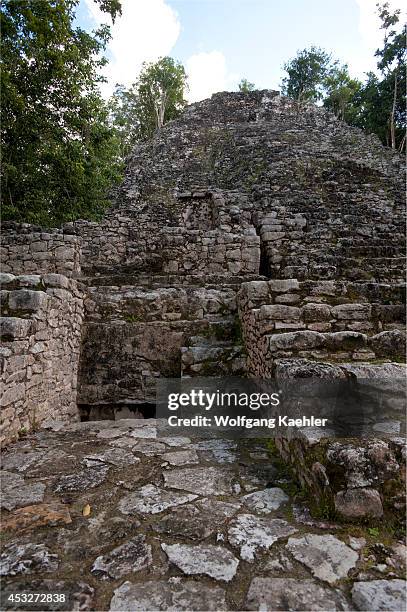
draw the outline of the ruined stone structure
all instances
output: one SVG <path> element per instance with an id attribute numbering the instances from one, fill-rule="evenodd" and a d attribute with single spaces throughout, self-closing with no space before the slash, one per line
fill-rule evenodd
<path id="1" fill-rule="evenodd" d="M 78 221 L 57 230 L 5 224 L 2 248 L 2 328 L 5 390 L 2 401 L 2 437 L 4 444 L 16 438 L 19 432 L 53 419 L 72 421 L 84 416 L 128 414 L 134 411 L 153 416 L 157 377 L 244 375 L 268 378 L 314 372 L 318 362 L 335 376 L 347 370 L 358 376 L 400 376 L 404 359 L 404 216 L 402 159 L 378 142 L 314 106 L 303 108 L 273 91 L 217 95 L 187 108 L 180 120 L 167 124 L 152 141 L 134 148 L 115 204 L 100 223 Z M 402 467 L 401 440 L 395 434 L 380 442 L 374 465 L 358 487 L 360 496 L 377 499 L 375 514 L 381 516 L 387 489 L 390 506 L 398 508 Z M 346 459 L 333 460 L 334 452 L 323 442 L 315 456 L 324 456 L 323 479 L 314 464 L 300 460 L 309 443 L 296 440 L 294 448 L 282 441 L 279 448 L 288 461 L 292 461 L 301 481 L 322 496 L 328 489 L 331 502 L 348 517 L 355 509 L 341 502 L 353 479 L 345 477 L 340 490 L 329 489 L 331 462 L 348 474 Z"/>
<path id="2" fill-rule="evenodd" d="M 0 557 L 0 575 L 4 577 L 2 609 L 26 609 L 23 604 L 9 604 L 8 595 L 19 591 L 64 592 L 69 603 L 57 609 L 175 610 L 400 610 L 405 608 L 404 556 L 399 527 L 404 521 L 405 458 L 402 391 L 388 417 L 387 405 L 374 437 L 363 439 L 329 439 L 306 428 L 294 439 L 277 439 L 272 450 L 266 440 L 203 440 L 182 436 L 157 437 L 154 409 L 157 378 L 232 375 L 282 380 L 308 377 L 385 379 L 392 391 L 404 373 L 404 222 L 402 162 L 394 152 L 315 106 L 303 108 L 269 90 L 219 95 L 188 107 L 180 120 L 167 124 L 151 142 L 135 147 L 114 205 L 101 222 L 78 221 L 55 230 L 9 223 L 3 227 L 1 288 L 2 444 L 6 446 L 2 461 L 3 548 Z"/>

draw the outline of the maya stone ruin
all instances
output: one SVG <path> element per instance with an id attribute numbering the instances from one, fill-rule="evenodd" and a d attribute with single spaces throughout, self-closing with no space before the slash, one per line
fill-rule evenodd
<path id="1" fill-rule="evenodd" d="M 185 442 L 181 448 L 154 439 L 156 381 L 162 377 L 235 376 L 266 378 L 313 376 L 393 379 L 405 376 L 405 293 L 403 160 L 394 152 L 316 106 L 303 107 L 271 90 L 246 93 L 221 93 L 187 108 L 180 119 L 166 124 L 154 139 L 133 149 L 113 205 L 101 222 L 75 221 L 55 230 L 10 222 L 3 224 L 1 291 L 1 356 L 2 360 L 1 439 L 5 449 L 7 545 L 4 574 L 15 580 L 50 579 L 72 552 L 62 541 L 70 530 L 80 504 L 91 489 L 96 507 L 104 495 L 109 508 L 105 544 L 114 552 L 105 558 L 94 532 L 83 536 L 93 554 L 85 587 L 77 587 L 74 555 L 66 588 L 105 609 L 126 609 L 132 597 L 147 602 L 141 609 L 260 609 L 290 609 L 284 584 L 288 577 L 298 602 L 321 600 L 322 609 L 366 609 L 373 597 L 378 609 L 396 609 L 403 595 L 397 562 L 382 574 L 361 567 L 362 545 L 327 533 L 315 517 L 300 521 L 297 507 L 289 520 L 268 514 L 284 505 L 284 492 L 269 499 L 263 491 L 261 513 L 251 497 L 273 479 L 225 475 L 237 458 L 236 443 Z M 376 525 L 382 521 L 401 521 L 405 515 L 405 444 L 401 403 L 398 417 L 384 421 L 374 437 L 364 440 L 303 437 L 276 440 L 279 461 L 288 466 L 296 482 L 318 506 L 330 508 L 340 524 Z M 60 525 L 61 537 L 50 541 L 26 535 L 15 544 L 13 526 L 30 525 L 23 508 L 53 503 L 54 521 Z M 199 496 L 206 496 L 226 533 L 216 540 L 212 529 L 197 525 L 211 520 Z M 339 557 L 340 565 L 321 576 L 315 560 L 319 554 L 328 554 L 327 566 Z M 258 561 L 256 555 L 278 540 L 278 559 Z M 267 449 L 251 451 L 260 473 L 268 470 Z M 113 485 L 108 475 L 125 468 L 139 476 L 119 478 L 128 485 Z M 111 592 L 98 594 L 100 576 L 111 581 Z M 150 527 L 163 538 L 160 550 L 150 540 Z M 161 522 L 145 528 L 142 517 L 157 515 Z M 384 557 L 394 559 L 400 544 L 394 541 Z M 37 560 L 21 572 L 20 555 Z M 233 595 L 229 585 L 238 579 L 243 586 Z M 256 542 L 252 530 L 263 530 L 263 543 Z M 132 539 L 117 534 L 125 523 Z M 206 575 L 202 585 L 186 576 Z M 306 570 L 299 585 L 297 564 Z M 163 519 L 152 500 L 168 512 Z M 120 519 L 113 503 L 119 499 Z"/>

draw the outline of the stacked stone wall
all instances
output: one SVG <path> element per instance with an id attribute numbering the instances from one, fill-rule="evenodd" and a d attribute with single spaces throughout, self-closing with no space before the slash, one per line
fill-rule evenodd
<path id="1" fill-rule="evenodd" d="M 178 376 L 253 375 L 266 378 L 321 373 L 343 376 L 345 371 L 377 374 L 379 366 L 391 368 L 385 376 L 392 377 L 398 362 L 404 360 L 404 215 L 403 160 L 393 151 L 317 107 L 298 104 L 273 92 L 223 93 L 188 107 L 179 120 L 166 124 L 152 140 L 136 147 L 130 156 L 124 180 L 113 205 L 101 222 L 78 221 L 66 224 L 62 230 L 45 230 L 32 226 L 6 224 L 2 249 L 3 273 L 64 273 L 68 287 L 14 279 L 5 294 L 6 384 L 17 381 L 18 395 L 8 404 L 13 391 L 6 390 L 5 420 L 8 433 L 31 426 L 34 401 L 44 415 L 62 402 L 51 390 L 65 384 L 68 394 L 54 416 L 69 416 L 76 385 L 77 350 L 68 352 L 69 340 L 79 347 L 80 303 L 66 277 L 79 277 L 86 294 L 79 376 L 78 403 L 88 405 L 154 402 L 156 378 Z M 364 512 L 371 501 L 379 516 L 388 498 L 394 508 L 398 501 L 388 488 L 401 480 L 401 457 L 393 438 L 380 456 L 380 440 L 373 450 L 350 443 L 349 457 L 375 465 L 373 481 L 359 487 L 369 490 L 347 495 L 354 487 L 343 466 L 345 451 L 296 439 L 279 442 L 280 453 L 294 466 L 302 483 L 348 517 L 358 503 Z M 45 294 L 36 310 L 14 312 L 13 291 Z M 44 360 L 44 371 L 54 385 L 27 383 L 32 374 L 32 359 Z M 40 343 L 57 342 L 57 349 L 31 352 Z M 381 475 L 387 460 L 395 469 L 391 478 Z M 48 334 L 47 339 L 36 338 L 37 332 Z M 64 291 L 63 298 L 49 291 Z"/>
<path id="2" fill-rule="evenodd" d="M 404 300 L 405 290 L 402 285 L 386 285 L 359 283 L 350 283 L 343 281 L 300 282 L 296 279 L 244 282 L 238 294 L 239 311 L 248 355 L 249 371 L 256 376 L 268 378 L 273 377 L 276 360 L 298 357 L 318 361 L 338 362 L 405 359 L 405 315 Z"/>
<path id="3" fill-rule="evenodd" d="M 223 359 L 229 362 L 238 358 L 237 352 L 218 351 L 215 356 L 207 345 L 210 340 L 222 346 L 219 336 L 232 343 L 237 314 L 235 287 L 212 288 L 198 287 L 161 287 L 154 289 L 128 286 L 118 287 L 101 287 L 89 287 L 86 300 L 86 321 L 83 332 L 83 342 L 79 380 L 79 402 L 84 405 L 125 402 L 130 403 L 155 402 L 155 382 L 159 376 L 179 378 L 183 372 L 189 374 L 200 371 L 210 362 Z M 206 350 L 202 350 L 203 343 Z"/>
<path id="4" fill-rule="evenodd" d="M 69 277 L 74 276 L 79 276 L 80 272 L 81 242 L 77 236 L 65 232 L 59 229 L 46 229 L 26 224 L 5 223 L 2 229 L 2 238 L 0 250 L 1 262 L 1 269 L 3 273 L 10 273 L 18 275 L 35 273 L 40 274 L 52 273 L 61 274 Z"/>
<path id="5" fill-rule="evenodd" d="M 78 419 L 77 396 L 77 380 L 83 313 L 83 297 L 76 281 L 60 274 L 28 275 L 15 276 L 4 272 L 1 276 L 1 293 L 2 315 L 0 319 L 0 328 L 2 345 L 0 350 L 2 391 L 1 404 L 1 443 L 6 444 L 23 433 L 35 429 L 48 419 L 72 421 Z"/>

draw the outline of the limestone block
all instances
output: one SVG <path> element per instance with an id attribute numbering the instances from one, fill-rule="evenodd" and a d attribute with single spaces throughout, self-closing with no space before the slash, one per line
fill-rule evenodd
<path id="1" fill-rule="evenodd" d="M 335 318 L 342 320 L 342 319 L 349 320 L 358 320 L 363 321 L 367 319 L 371 316 L 371 308 L 370 304 L 355 304 L 343 304 L 336 306 L 332 307 L 332 313 Z"/>
<path id="2" fill-rule="evenodd" d="M 271 335 L 268 338 L 268 344 L 271 352 L 282 350 L 301 350 L 319 348 L 323 346 L 325 342 L 325 338 L 323 334 L 306 330 L 306 331 L 291 332 Z"/>
<path id="3" fill-rule="evenodd" d="M 47 242 L 45 241 L 39 241 L 31 243 L 30 248 L 31 251 L 34 252 L 47 251 Z"/>
<path id="4" fill-rule="evenodd" d="M 24 338 L 29 336 L 31 328 L 32 322 L 27 319 L 23 319 L 15 317 L 0 317 L 0 335 L 2 340 L 13 340 L 19 338 Z"/>
<path id="5" fill-rule="evenodd" d="M 327 333 L 325 335 L 326 343 L 327 347 L 333 350 L 354 350 L 366 346 L 367 340 L 367 336 L 363 333 L 351 331 L 343 331 L 339 332 Z"/>
<path id="6" fill-rule="evenodd" d="M 297 303 L 300 302 L 301 296 L 297 294 L 284 294 L 280 295 L 275 296 L 275 303 L 282 304 L 292 305 Z"/>
<path id="7" fill-rule="evenodd" d="M 373 610 L 394 611 L 405 610 L 406 606 L 406 584 L 405 580 L 395 579 L 393 580 L 373 580 L 365 582 L 355 582 L 352 589 L 352 599 L 358 610 L 363 610 L 368 611 Z"/>
<path id="8" fill-rule="evenodd" d="M 369 345 L 378 357 L 393 356 L 395 355 L 400 356 L 404 356 L 406 353 L 406 333 L 400 330 L 395 329 L 390 331 L 384 331 L 374 336 L 369 339 Z"/>
<path id="9" fill-rule="evenodd" d="M 303 307 L 302 312 L 303 318 L 305 322 L 321 322 L 328 321 L 331 317 L 331 311 L 330 307 L 326 304 L 316 303 L 308 303 Z"/>
<path id="10" fill-rule="evenodd" d="M 28 312 L 34 312 L 44 307 L 48 297 L 45 292 L 41 291 L 26 290 L 22 289 L 22 290 L 11 291 L 9 298 L 9 306 L 11 310 L 18 310 Z"/>
<path id="11" fill-rule="evenodd" d="M 45 285 L 50 287 L 69 288 L 69 280 L 66 276 L 59 274 L 52 273 L 43 275 L 43 281 Z"/>
<path id="12" fill-rule="evenodd" d="M 15 278 L 15 280 L 19 288 L 22 287 L 36 287 L 40 285 L 41 281 L 41 276 L 39 275 L 20 275 Z"/>
<path id="13" fill-rule="evenodd" d="M 269 242 L 279 240 L 285 237 L 287 233 L 283 232 L 263 232 L 265 233 L 261 236 L 265 242 Z"/>
<path id="14" fill-rule="evenodd" d="M 260 319 L 268 319 L 284 321 L 294 321 L 300 319 L 301 310 L 296 307 L 279 304 L 273 305 L 267 305 L 261 306 L 260 311 Z"/>
<path id="15" fill-rule="evenodd" d="M 12 274 L 2 272 L 4 273 L 0 273 L 0 285 L 7 285 L 13 282 L 15 278 L 16 277 Z"/>
<path id="16" fill-rule="evenodd" d="M 271 292 L 278 293 L 287 293 L 298 290 L 300 287 L 299 281 L 294 278 L 292 279 L 286 279 L 276 280 L 278 279 L 268 281 L 268 285 Z"/>
<path id="17" fill-rule="evenodd" d="M 55 249 L 54 253 L 57 258 L 62 260 L 66 260 L 73 259 L 74 255 L 74 250 L 71 248 L 63 246 L 60 246 Z"/>
<path id="18" fill-rule="evenodd" d="M 13 384 L 5 389 L 0 400 L 0 404 L 3 408 L 3 406 L 8 406 L 9 404 L 13 404 L 20 400 L 24 398 L 26 390 L 26 387 L 24 383 L 20 383 L 18 384 Z"/>
<path id="19" fill-rule="evenodd" d="M 379 492 L 374 489 L 362 488 L 360 489 L 349 489 L 345 491 L 341 491 L 336 494 L 334 502 L 336 511 L 341 515 L 347 519 L 376 518 L 380 518 L 383 514 L 383 507 Z"/>

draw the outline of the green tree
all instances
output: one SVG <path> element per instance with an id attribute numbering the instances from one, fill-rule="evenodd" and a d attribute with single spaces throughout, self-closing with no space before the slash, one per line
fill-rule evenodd
<path id="1" fill-rule="evenodd" d="M 378 67 L 383 76 L 382 87 L 385 91 L 391 90 L 391 105 L 389 97 L 387 106 L 388 120 L 388 133 L 385 138 L 393 149 L 398 147 L 402 150 L 405 145 L 406 115 L 406 24 L 400 25 L 400 9 L 391 14 L 389 8 L 389 4 L 376 4 L 382 24 L 381 28 L 385 31 L 383 49 L 378 49 L 375 55 L 379 58 Z"/>
<path id="2" fill-rule="evenodd" d="M 377 50 L 375 55 L 378 59 L 379 76 L 371 72 L 367 76 L 367 80 L 360 92 L 355 95 L 354 104 L 358 111 L 354 123 L 369 132 L 377 134 L 384 144 L 401 151 L 405 148 L 406 118 L 406 28 L 404 24 L 400 24 L 400 11 L 390 12 L 388 2 L 382 5 L 376 4 L 381 22 L 381 27 L 384 31 L 384 38 L 383 47 Z"/>
<path id="3" fill-rule="evenodd" d="M 103 211 L 108 202 L 107 194 L 110 187 L 119 176 L 118 142 L 114 132 L 109 125 L 107 109 L 100 97 L 98 87 L 100 80 L 99 71 L 105 60 L 100 56 L 109 38 L 109 29 L 105 25 L 91 35 L 73 24 L 78 0 L 2 0 L 1 26 L 2 175 L 3 218 L 52 225 L 80 217 L 93 218 Z M 120 2 L 116 0 L 99 0 L 100 7 L 114 19 L 120 11 Z"/>
<path id="4" fill-rule="evenodd" d="M 135 143 L 141 139 L 140 134 L 140 107 L 137 88 L 134 83 L 130 88 L 126 89 L 123 85 L 117 85 L 114 92 L 109 101 L 109 110 L 111 122 L 115 129 L 119 141 L 120 151 L 120 155 L 123 161 L 133 147 Z"/>
<path id="5" fill-rule="evenodd" d="M 139 113 L 139 132 L 141 138 L 149 138 L 167 122 L 178 117 L 186 105 L 184 94 L 187 88 L 187 77 L 183 66 L 170 57 L 164 57 L 153 63 L 144 63 L 136 85 Z"/>
<path id="6" fill-rule="evenodd" d="M 110 120 L 116 131 L 120 144 L 121 154 L 123 158 L 130 152 L 135 143 L 148 139 L 168 121 L 178 117 L 186 105 L 184 95 L 187 88 L 187 77 L 183 66 L 170 57 L 164 57 L 153 63 L 144 63 L 137 82 L 127 88 L 122 85 L 116 85 L 116 89 L 109 102 Z"/>
<path id="7" fill-rule="evenodd" d="M 361 91 L 363 84 L 358 79 L 352 79 L 349 73 L 347 65 L 340 65 L 336 61 L 328 71 L 323 83 L 324 95 L 323 106 L 333 112 L 338 118 L 346 121 L 351 124 L 357 122 L 358 112 L 358 108 L 354 105 L 355 96 Z"/>
<path id="8" fill-rule="evenodd" d="M 331 56 L 327 52 L 320 48 L 313 46 L 298 52 L 296 56 L 284 64 L 284 68 L 288 75 L 282 82 L 282 90 L 284 94 L 300 102 L 315 102 L 321 99 L 324 93 L 324 82 L 329 70 L 331 60 Z"/>
<path id="9" fill-rule="evenodd" d="M 239 92 L 248 93 L 255 90 L 255 86 L 254 83 L 250 82 L 245 78 L 243 78 L 238 85 Z"/>

